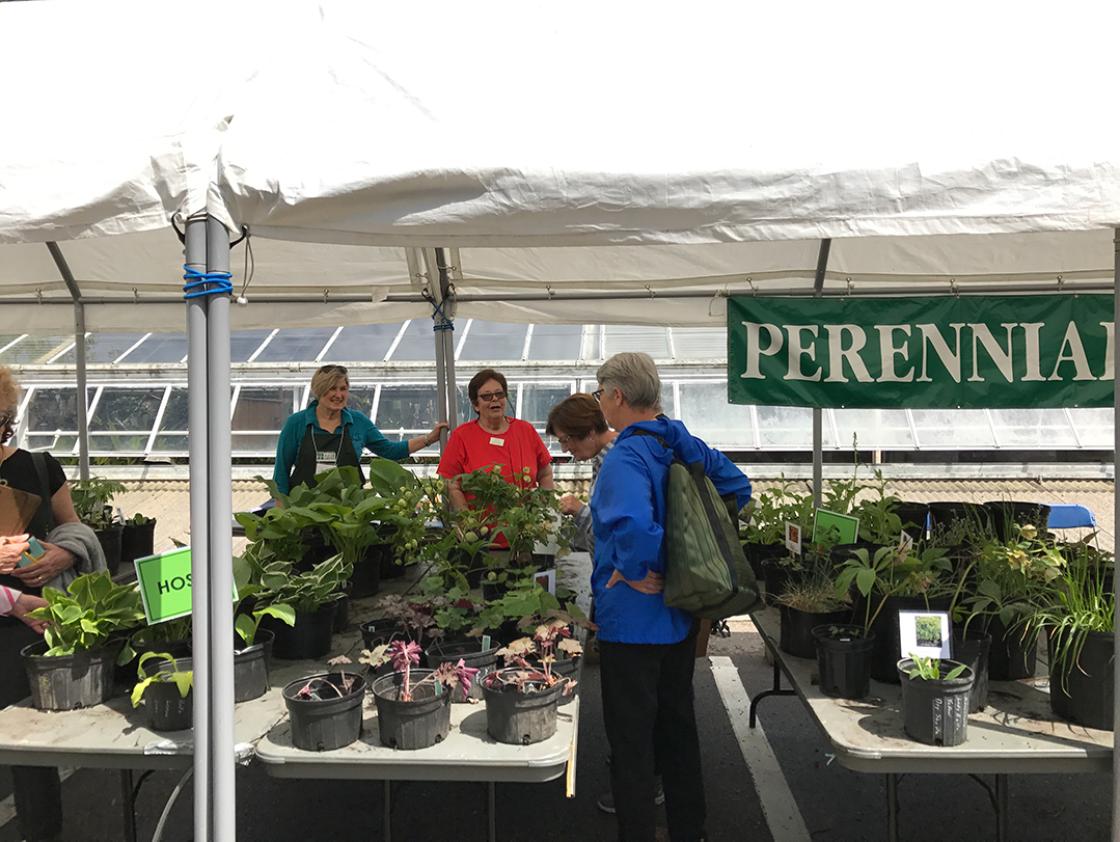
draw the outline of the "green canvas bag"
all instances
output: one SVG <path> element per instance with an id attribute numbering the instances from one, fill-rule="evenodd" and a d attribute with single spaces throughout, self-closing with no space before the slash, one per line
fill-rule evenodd
<path id="1" fill-rule="evenodd" d="M 699 618 L 720 620 L 749 611 L 758 601 L 759 595 L 755 576 L 743 552 L 731 512 L 736 506 L 719 495 L 711 479 L 706 475 L 703 462 L 687 464 L 674 454 L 674 460 L 668 471 L 665 521 L 666 563 L 664 597 L 666 605 L 684 610 Z M 637 429 L 634 434 L 653 436 L 666 448 L 672 450 L 660 435 Z"/>

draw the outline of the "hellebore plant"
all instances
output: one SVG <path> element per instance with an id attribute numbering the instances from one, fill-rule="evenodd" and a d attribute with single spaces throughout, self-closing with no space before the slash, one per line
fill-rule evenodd
<path id="1" fill-rule="evenodd" d="M 473 681 L 480 669 L 466 666 L 462 657 L 455 663 L 445 662 L 414 685 L 411 682 L 411 669 L 420 663 L 421 648 L 414 641 L 396 640 L 388 644 L 379 645 L 372 650 L 364 650 L 358 661 L 375 669 L 387 662 L 391 662 L 395 671 L 402 675 L 402 684 L 398 698 L 400 702 L 413 702 L 415 691 L 429 682 L 435 685 L 440 685 L 451 693 L 458 686 L 464 700 L 468 700 Z M 441 692 L 436 688 L 435 693 Z"/>

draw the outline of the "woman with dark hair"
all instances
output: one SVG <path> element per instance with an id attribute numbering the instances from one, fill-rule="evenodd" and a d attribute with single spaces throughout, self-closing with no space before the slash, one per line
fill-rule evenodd
<path id="1" fill-rule="evenodd" d="M 451 505 L 455 509 L 467 508 L 468 502 L 458 482 L 458 476 L 486 467 L 499 466 L 500 474 L 507 482 L 527 487 L 554 488 L 551 457 L 540 436 L 530 423 L 507 416 L 508 386 L 505 376 L 493 369 L 482 369 L 468 383 L 468 396 L 477 416 L 476 420 L 461 424 L 452 432 L 436 472 L 447 481 Z"/>
<path id="2" fill-rule="evenodd" d="M 557 404 L 550 412 L 545 431 L 556 438 L 564 451 L 570 454 L 576 461 L 592 461 L 592 478 L 589 493 L 593 492 L 602 462 L 618 434 L 609 428 L 598 403 L 592 395 L 584 393 L 576 393 Z M 574 543 L 577 548 L 594 552 L 594 539 L 590 506 L 575 495 L 568 493 L 560 498 L 561 511 L 574 518 L 578 534 Z"/>

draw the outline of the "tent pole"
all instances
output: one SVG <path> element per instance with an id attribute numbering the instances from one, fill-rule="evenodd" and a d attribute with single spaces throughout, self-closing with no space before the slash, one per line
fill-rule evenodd
<path id="1" fill-rule="evenodd" d="M 444 324 L 445 320 L 433 311 L 433 336 L 437 383 L 437 419 L 446 419 L 448 414 L 445 359 L 446 345 L 444 341 L 444 330 L 440 330 L 438 326 Z M 442 297 L 439 284 L 433 273 L 429 271 L 429 288 L 435 301 L 442 305 Z M 445 441 L 441 435 L 441 452 Z"/>
<path id="2" fill-rule="evenodd" d="M 458 414 L 455 369 L 455 351 L 454 332 L 441 330 L 444 348 L 446 403 L 447 414 L 443 416 L 453 431 L 458 424 Z M 438 285 L 444 310 L 448 317 L 454 318 L 455 295 L 451 288 L 450 271 L 447 261 L 447 252 L 443 249 L 436 249 L 436 258 L 438 270 Z"/>
<path id="3" fill-rule="evenodd" d="M 813 475 L 813 487 L 814 507 L 819 508 L 822 504 L 823 464 L 823 410 L 819 407 L 814 407 L 812 417 Z M 821 298 L 828 262 L 831 243 L 831 239 L 825 238 L 820 241 L 817 265 L 814 280 L 814 297 Z"/>
<path id="4" fill-rule="evenodd" d="M 212 819 L 211 831 L 204 838 L 218 842 L 232 842 L 236 836 L 236 793 L 234 745 L 233 612 L 233 590 L 231 527 L 232 521 L 230 403 L 230 297 L 227 292 L 208 296 L 207 332 L 208 440 L 209 563 L 208 590 L 209 616 L 210 721 L 209 742 Z M 208 272 L 228 272 L 230 268 L 229 234 L 219 220 L 208 216 L 206 220 L 206 266 Z"/>
<path id="5" fill-rule="evenodd" d="M 194 794 L 194 837 L 209 840 L 213 807 L 211 769 L 211 730 L 209 641 L 211 636 L 208 599 L 209 519 L 208 437 L 206 433 L 208 416 L 207 361 L 207 296 L 187 300 L 188 372 L 188 406 L 190 497 L 190 531 L 192 583 L 192 625 L 194 722 L 193 790 Z M 184 242 L 185 265 L 194 270 L 204 272 L 206 268 L 206 214 L 198 214 L 187 219 Z"/>
<path id="6" fill-rule="evenodd" d="M 1120 732 L 1114 730 L 1113 769 L 1112 840 L 1120 839 Z M 1114 234 L 1114 336 L 1116 325 L 1120 325 L 1120 227 L 1116 227 Z M 1115 466 L 1115 454 L 1120 448 L 1120 425 L 1114 424 L 1114 517 L 1120 517 L 1120 495 L 1116 495 L 1117 485 Z M 1120 643 L 1120 601 L 1117 601 L 1114 619 L 1114 629 L 1115 643 Z M 1113 347 L 1113 358 L 1114 378 L 1120 361 L 1120 352 L 1114 337 Z M 1120 416 L 1120 390 L 1114 388 L 1114 413 Z M 1114 693 L 1120 690 L 1120 670 L 1114 669 Z M 1116 695 L 1117 705 L 1114 717 L 1120 725 L 1120 695 Z"/>
<path id="7" fill-rule="evenodd" d="M 79 455 L 79 476 L 82 481 L 88 481 L 90 474 L 89 463 L 88 407 L 86 357 L 86 332 L 84 306 L 80 290 L 65 257 L 57 243 L 49 241 L 47 247 L 65 284 L 69 290 L 74 306 L 77 389 L 76 405 L 78 429 Z"/>

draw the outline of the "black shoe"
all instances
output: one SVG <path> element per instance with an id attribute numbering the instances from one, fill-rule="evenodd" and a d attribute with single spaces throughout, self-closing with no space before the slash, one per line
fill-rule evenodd
<path id="1" fill-rule="evenodd" d="M 608 791 L 599 797 L 597 801 L 597 807 L 603 812 L 612 815 L 616 813 L 615 801 L 613 796 L 613 792 Z M 656 783 L 654 803 L 659 806 L 665 803 L 665 795 L 662 783 L 659 778 Z"/>

